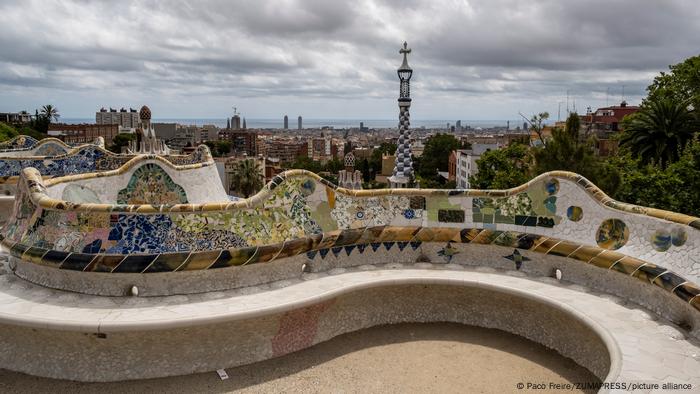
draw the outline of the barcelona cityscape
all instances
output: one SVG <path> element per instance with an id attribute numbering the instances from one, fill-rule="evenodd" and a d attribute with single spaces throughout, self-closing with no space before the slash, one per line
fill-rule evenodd
<path id="1" fill-rule="evenodd" d="M 7 0 L 0 3 L 0 253 L 0 387 L 2 393 L 419 393 L 700 392 L 700 46 L 700 8 L 692 0 L 583 0 L 577 3 L 552 0 L 356 0 L 162 1 Z"/>

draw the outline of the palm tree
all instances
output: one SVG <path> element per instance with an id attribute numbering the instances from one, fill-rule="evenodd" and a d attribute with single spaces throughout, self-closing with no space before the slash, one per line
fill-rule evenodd
<path id="1" fill-rule="evenodd" d="M 231 184 L 231 189 L 232 189 L 241 194 L 246 198 L 259 190 L 263 187 L 263 172 L 258 162 L 253 159 L 247 159 L 237 162 L 233 170 Z"/>
<path id="2" fill-rule="evenodd" d="M 57 109 L 53 105 L 49 104 L 42 106 L 41 112 L 42 116 L 48 121 L 49 124 L 53 120 L 57 121 L 60 116 Z"/>
<path id="3" fill-rule="evenodd" d="M 620 141 L 621 146 L 628 147 L 635 156 L 639 156 L 643 162 L 648 163 L 654 161 L 663 165 L 676 161 L 682 149 L 698 129 L 696 120 L 687 102 L 679 102 L 666 98 L 662 98 L 650 102 L 643 106 L 641 110 L 624 121 L 625 133 Z"/>

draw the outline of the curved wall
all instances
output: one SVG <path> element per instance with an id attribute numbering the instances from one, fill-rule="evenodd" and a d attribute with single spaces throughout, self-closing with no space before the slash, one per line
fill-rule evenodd
<path id="1" fill-rule="evenodd" d="M 602 380 L 614 381 L 619 371 L 620 358 L 619 351 L 607 332 L 591 320 L 552 300 L 508 288 L 434 283 L 426 286 L 419 283 L 400 285 L 378 283 L 371 286 L 343 291 L 305 305 L 300 305 L 246 319 L 202 325 L 196 327 L 145 331 L 108 332 L 98 336 L 78 332 L 41 329 L 28 330 L 19 326 L 0 325 L 0 343 L 3 347 L 0 357 L 0 364 L 13 370 L 41 376 L 82 381 L 111 381 L 180 375 L 233 367 L 276 357 L 309 347 L 342 334 L 378 325 L 407 322 L 454 322 L 501 330 L 519 335 L 553 349 L 588 369 Z M 543 331 L 541 322 L 546 320 L 548 324 Z"/>
<path id="2" fill-rule="evenodd" d="M 173 182 L 155 182 L 160 195 L 169 197 L 157 205 L 137 203 L 152 178 L 125 192 L 119 206 L 98 201 L 66 201 L 55 198 L 71 185 L 114 179 L 115 174 L 135 174 L 137 164 L 145 161 L 175 178 L 193 168 L 175 166 L 163 159 L 141 158 L 113 173 L 83 174 L 43 181 L 36 171 L 24 169 L 18 197 L 2 241 L 21 264 L 34 264 L 58 271 L 71 271 L 85 279 L 64 282 L 64 288 L 81 291 L 75 283 L 94 281 L 90 275 L 100 273 L 102 288 L 85 286 L 84 292 L 113 295 L 121 293 L 128 274 L 135 274 L 146 288 L 157 289 L 155 273 L 172 273 L 174 282 L 188 283 L 188 292 L 208 291 L 203 281 L 193 283 L 187 279 L 192 272 L 212 271 L 198 276 L 228 275 L 222 269 L 278 261 L 295 256 L 311 259 L 379 248 L 419 249 L 423 243 L 441 243 L 440 257 L 450 261 L 461 244 L 496 245 L 508 251 L 498 256 L 518 268 L 541 255 L 563 256 L 600 269 L 611 275 L 622 274 L 663 289 L 694 308 L 700 309 L 700 288 L 696 285 L 700 261 L 697 251 L 700 244 L 700 218 L 614 202 L 580 175 L 562 172 L 546 173 L 517 188 L 506 191 L 398 189 L 352 191 L 336 187 L 315 175 L 298 169 L 278 176 L 259 193 L 248 200 L 183 204 L 182 194 Z M 32 278 L 33 269 L 19 269 L 27 279 L 61 288 L 61 282 L 43 274 Z M 228 287 L 242 285 L 232 280 Z"/>

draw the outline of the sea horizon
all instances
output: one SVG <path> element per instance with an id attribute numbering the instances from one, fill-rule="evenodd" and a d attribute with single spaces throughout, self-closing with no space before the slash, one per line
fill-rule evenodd
<path id="1" fill-rule="evenodd" d="M 332 127 L 337 129 L 358 128 L 362 121 L 365 128 L 398 128 L 398 119 L 352 119 L 330 118 L 303 118 L 302 128 L 311 128 Z M 222 128 L 226 127 L 227 118 L 153 118 L 152 123 L 174 123 L 197 126 L 214 125 Z M 462 127 L 483 128 L 506 127 L 509 121 L 513 130 L 523 121 L 502 119 L 493 119 L 491 120 L 461 120 Z M 246 118 L 246 124 L 247 128 L 272 129 L 283 129 L 283 123 L 282 119 L 260 118 Z M 411 128 L 446 128 L 448 122 L 452 126 L 456 125 L 456 120 L 438 119 L 411 119 Z M 95 123 L 95 118 L 59 118 L 58 122 L 70 124 L 89 123 Z M 289 129 L 297 129 L 297 118 L 289 118 Z"/>

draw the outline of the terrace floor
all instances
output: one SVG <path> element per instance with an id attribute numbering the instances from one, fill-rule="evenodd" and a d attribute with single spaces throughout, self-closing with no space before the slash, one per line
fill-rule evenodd
<path id="1" fill-rule="evenodd" d="M 0 392 L 52 393 L 59 392 L 83 393 L 98 392 L 102 393 L 145 392 L 222 393 L 231 392 L 253 393 L 260 392 L 380 392 L 384 393 L 427 392 L 455 393 L 474 392 L 513 392 L 518 383 L 529 382 L 565 383 L 570 382 L 599 382 L 597 378 L 585 369 L 555 352 L 521 337 L 500 331 L 449 323 L 427 323 L 380 326 L 343 335 L 307 349 L 278 358 L 227 370 L 230 379 L 221 381 L 215 372 L 165 378 L 109 383 L 86 383 L 40 378 L 0 369 Z"/>

